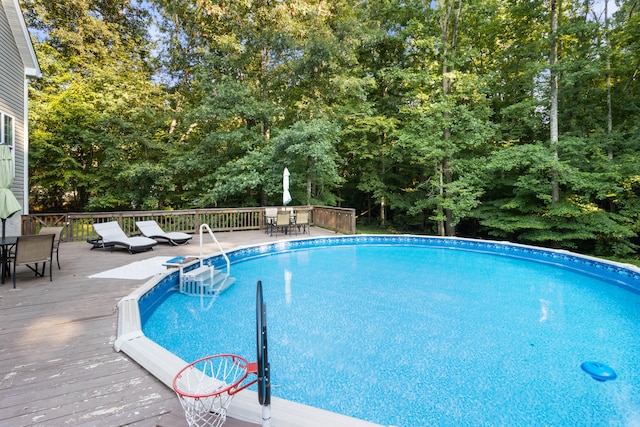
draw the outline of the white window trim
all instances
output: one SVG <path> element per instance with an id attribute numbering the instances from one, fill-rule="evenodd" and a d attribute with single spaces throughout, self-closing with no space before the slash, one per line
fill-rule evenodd
<path id="1" fill-rule="evenodd" d="M 0 145 L 7 145 L 11 148 L 13 148 L 15 144 L 15 131 L 16 121 L 14 116 L 5 113 L 0 110 Z M 12 123 L 11 130 L 11 136 L 10 134 L 11 144 L 6 144 L 7 138 L 5 134 L 6 130 L 5 129 L 5 122 L 6 118 L 10 118 Z"/>

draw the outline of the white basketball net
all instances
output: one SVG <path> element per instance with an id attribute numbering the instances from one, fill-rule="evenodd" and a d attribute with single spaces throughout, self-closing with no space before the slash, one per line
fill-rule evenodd
<path id="1" fill-rule="evenodd" d="M 233 398 L 233 392 L 247 375 L 247 366 L 245 360 L 232 355 L 217 355 L 202 360 L 191 365 L 176 376 L 174 383 L 174 387 L 185 413 L 187 422 L 190 427 L 203 427 L 207 426 L 218 427 L 223 425 L 226 420 L 227 410 Z"/>

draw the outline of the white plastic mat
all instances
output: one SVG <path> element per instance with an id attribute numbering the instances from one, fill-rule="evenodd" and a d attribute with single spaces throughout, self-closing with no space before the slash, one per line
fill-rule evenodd
<path id="1" fill-rule="evenodd" d="M 152 258 L 136 262 L 120 267 L 88 276 L 90 278 L 102 278 L 125 279 L 142 280 L 167 271 L 167 267 L 162 264 L 173 257 L 167 256 L 158 256 Z"/>

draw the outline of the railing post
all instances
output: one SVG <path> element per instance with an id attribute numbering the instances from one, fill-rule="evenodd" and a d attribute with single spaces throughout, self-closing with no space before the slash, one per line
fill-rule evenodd
<path id="1" fill-rule="evenodd" d="M 75 235 L 76 233 L 74 220 L 71 215 L 67 215 L 66 242 L 70 242 L 74 240 L 76 236 Z"/>
<path id="2" fill-rule="evenodd" d="M 355 210 L 353 210 L 351 214 L 351 227 L 350 234 L 356 234 L 356 219 Z"/>

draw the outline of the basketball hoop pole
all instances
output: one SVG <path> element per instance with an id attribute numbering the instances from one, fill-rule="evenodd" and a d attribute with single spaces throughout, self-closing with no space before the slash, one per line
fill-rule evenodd
<path id="1" fill-rule="evenodd" d="M 257 349 L 257 371 L 258 397 L 260 405 L 262 405 L 262 427 L 271 427 L 270 389 L 270 368 L 268 360 L 267 328 L 266 313 L 266 305 L 263 301 L 262 288 L 262 283 L 258 280 L 256 295 L 256 327 Z"/>

